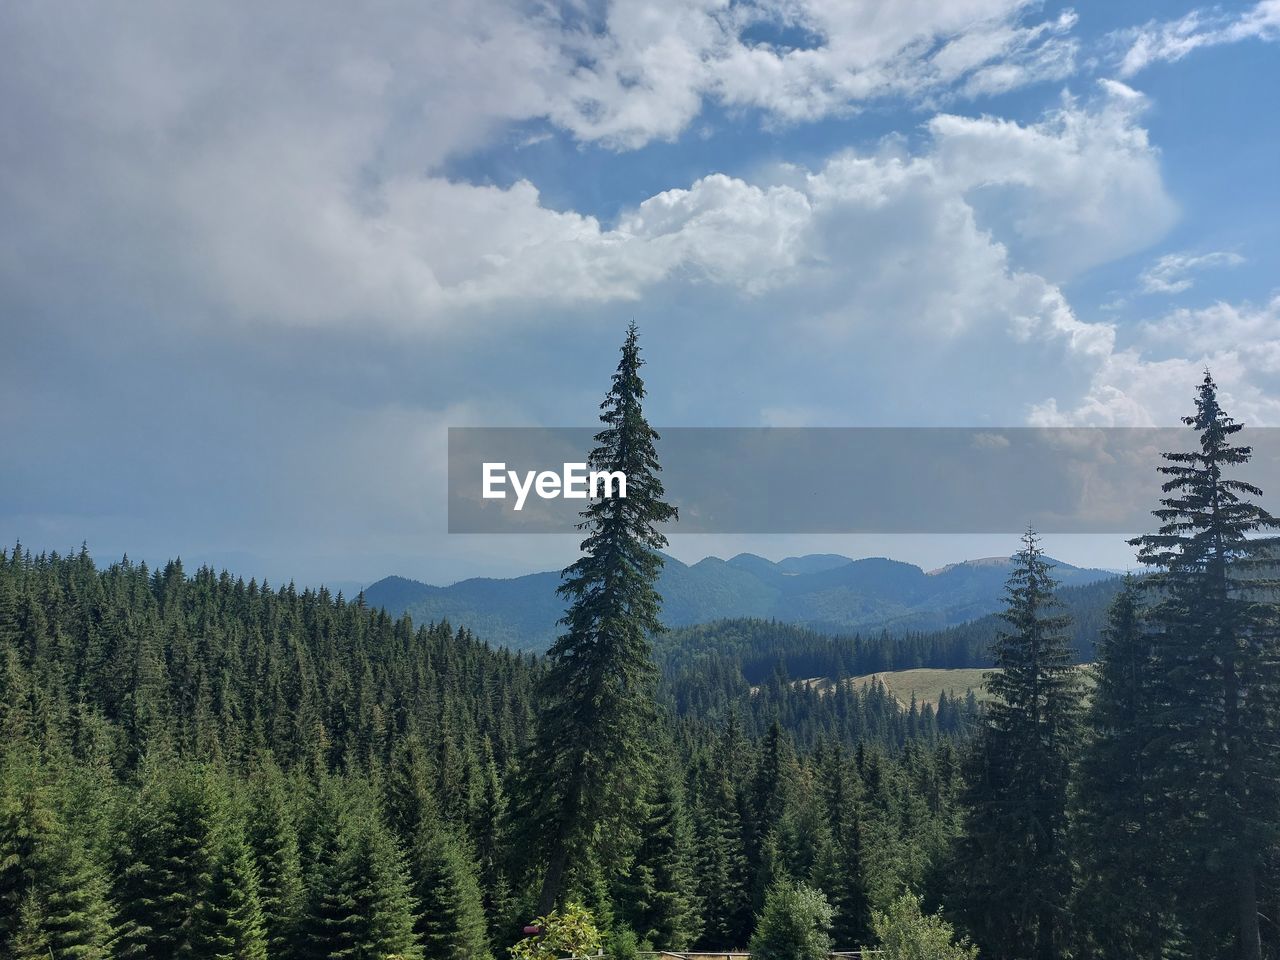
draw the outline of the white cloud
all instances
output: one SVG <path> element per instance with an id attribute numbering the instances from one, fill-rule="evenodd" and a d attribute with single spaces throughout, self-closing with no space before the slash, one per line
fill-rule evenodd
<path id="1" fill-rule="evenodd" d="M 1143 26 L 1113 34 L 1113 41 L 1125 44 L 1127 48 L 1119 64 L 1120 75 L 1130 78 L 1153 63 L 1178 61 L 1199 48 L 1228 44 L 1250 39 L 1273 41 L 1280 39 L 1280 0 L 1261 0 L 1246 11 L 1236 14 L 1223 12 L 1217 8 L 1196 9 L 1178 19 L 1169 21 L 1151 21 Z"/>
<path id="2" fill-rule="evenodd" d="M 1235 252 L 1225 251 L 1216 251 L 1197 255 L 1184 252 L 1163 255 L 1159 258 L 1139 276 L 1142 291 L 1146 293 L 1157 293 L 1172 294 L 1184 292 L 1193 286 L 1192 273 L 1209 268 L 1236 266 L 1244 262 L 1244 258 Z"/>
<path id="3" fill-rule="evenodd" d="M 1035 407 L 1030 421 L 1042 425 L 1172 426 L 1191 409 L 1192 392 L 1203 370 L 1209 367 L 1218 382 L 1223 405 L 1237 419 L 1259 426 L 1280 426 L 1280 295 L 1261 305 L 1219 303 L 1200 310 L 1179 309 L 1158 320 L 1142 325 L 1134 342 L 1098 359 L 1087 390 L 1079 402 L 1065 410 L 1052 398 Z"/>
<path id="4" fill-rule="evenodd" d="M 1159 157 L 1138 119 L 1147 104 L 1144 96 L 1120 83 L 1103 80 L 1101 102 L 1092 110 L 1067 97 L 1062 107 L 1039 123 L 1025 126 L 994 118 L 936 117 L 928 124 L 937 142 L 936 155 L 939 168 L 964 191 L 997 234 L 1007 240 L 1026 264 L 1056 280 L 1150 244 L 1164 234 L 1177 217 L 1177 208 L 1165 191 L 1159 168 Z"/>

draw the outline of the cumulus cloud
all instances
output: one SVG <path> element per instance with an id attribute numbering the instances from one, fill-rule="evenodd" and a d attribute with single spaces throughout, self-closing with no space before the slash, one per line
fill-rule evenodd
<path id="1" fill-rule="evenodd" d="M 1211 369 L 1219 383 L 1224 406 L 1237 418 L 1256 425 L 1280 426 L 1280 295 L 1263 304 L 1218 303 L 1204 309 L 1179 309 L 1141 326 L 1132 342 L 1099 357 L 1082 400 L 1064 409 L 1052 398 L 1034 407 L 1030 422 L 1042 425 L 1171 426 L 1190 409 L 1192 388 L 1205 368 Z"/>
<path id="2" fill-rule="evenodd" d="M 1122 77 L 1132 77 L 1153 63 L 1178 61 L 1197 49 L 1254 39 L 1269 41 L 1280 39 L 1280 0 L 1260 0 L 1255 5 L 1240 13 L 1226 13 L 1217 8 L 1196 9 L 1175 20 L 1165 21 L 1150 21 L 1143 26 L 1119 32 L 1112 37 L 1114 42 L 1124 45 L 1126 49 L 1119 62 L 1119 71 Z"/>
<path id="3" fill-rule="evenodd" d="M 1235 252 L 1225 251 L 1217 251 L 1204 254 L 1174 253 L 1161 256 L 1138 277 L 1143 292 L 1170 294 L 1185 292 L 1193 286 L 1192 274 L 1205 269 L 1236 266 L 1244 262 L 1244 258 Z"/>

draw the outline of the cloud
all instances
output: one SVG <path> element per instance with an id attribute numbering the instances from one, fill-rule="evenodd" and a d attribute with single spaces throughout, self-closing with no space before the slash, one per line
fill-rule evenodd
<path id="1" fill-rule="evenodd" d="M 1164 255 L 1159 258 L 1139 276 L 1142 292 L 1172 294 L 1184 292 L 1193 286 L 1192 273 L 1209 268 L 1236 266 L 1244 262 L 1244 258 L 1236 253 L 1228 251 L 1217 251 L 1198 255 L 1183 252 Z"/>
<path id="2" fill-rule="evenodd" d="M 1159 157 L 1139 119 L 1147 104 L 1146 97 L 1121 83 L 1103 80 L 1100 101 L 1090 108 L 1067 96 L 1061 108 L 1038 123 L 1027 125 L 986 117 L 978 119 L 944 115 L 930 121 L 938 168 L 967 195 L 994 231 L 1012 245 L 1026 264 L 1057 281 L 1150 244 L 1163 235 L 1177 217 L 1177 207 L 1166 193 L 1159 168 Z"/>
<path id="3" fill-rule="evenodd" d="M 1225 13 L 1217 8 L 1204 8 L 1191 11 L 1179 19 L 1168 21 L 1150 21 L 1145 25 L 1116 33 L 1112 37 L 1112 42 L 1128 46 L 1119 63 L 1120 76 L 1129 78 L 1154 63 L 1176 62 L 1197 49 L 1254 39 L 1269 41 L 1280 39 L 1280 0 L 1261 0 L 1252 7 L 1241 13 Z"/>
<path id="4" fill-rule="evenodd" d="M 1224 407 L 1236 418 L 1255 425 L 1280 426 L 1280 295 L 1263 304 L 1218 303 L 1199 310 L 1179 309 L 1141 326 L 1134 341 L 1098 358 L 1088 387 L 1079 403 L 1063 410 L 1053 398 L 1034 407 L 1030 422 L 1039 425 L 1170 426 L 1191 409 L 1192 390 L 1202 371 L 1208 366 L 1217 378 Z"/>

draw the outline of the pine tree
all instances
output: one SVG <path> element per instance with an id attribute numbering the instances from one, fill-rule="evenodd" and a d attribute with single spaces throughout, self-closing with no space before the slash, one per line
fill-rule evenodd
<path id="1" fill-rule="evenodd" d="M 655 719 L 652 703 L 655 676 L 649 636 L 660 631 L 660 598 L 653 586 L 663 563 L 659 551 L 668 541 L 655 527 L 676 517 L 676 509 L 665 503 L 654 442 L 659 438 L 642 415 L 643 387 L 637 330 L 631 325 L 611 387 L 601 406 L 604 429 L 597 434 L 588 465 L 595 471 L 621 472 L 626 477 L 626 496 L 601 497 L 586 507 L 580 526 L 589 532 L 581 547 L 585 555 L 565 570 L 560 592 L 571 604 L 562 622 L 567 631 L 548 650 L 549 669 L 542 687 L 544 705 L 531 764 L 540 776 L 537 836 L 545 842 L 545 864 L 537 912 L 548 913 L 565 892 L 570 865 L 593 862 L 601 837 L 609 838 L 609 821 L 621 826 L 634 806 L 636 785 L 644 782 L 645 743 Z"/>
<path id="2" fill-rule="evenodd" d="M 1064 950 L 1071 871 L 1066 842 L 1066 809 L 1068 776 L 1079 729 L 1081 691 L 1065 632 L 1069 619 L 1056 612 L 1055 583 L 1035 535 L 1028 530 L 1009 579 L 1004 620 L 1007 626 L 994 643 L 995 672 L 987 674 L 987 685 L 994 698 L 975 744 L 968 778 L 966 831 L 959 855 L 967 917 L 986 955 L 1002 960 L 1031 957 L 1037 960 L 1056 960 Z"/>
<path id="3" fill-rule="evenodd" d="M 861 779 L 849 768 L 841 751 L 833 750 L 826 759 L 821 770 L 826 790 L 828 814 L 831 825 L 830 861 L 820 869 L 824 878 L 821 884 L 835 912 L 832 930 L 837 947 L 845 947 L 866 942 L 870 932 L 870 896 L 867 877 L 868 868 L 865 840 L 867 810 Z"/>
<path id="4" fill-rule="evenodd" d="M 512 857 L 507 847 L 509 832 L 507 798 L 490 743 L 486 737 L 484 771 L 480 801 L 474 826 L 478 873 L 490 943 L 496 945 L 512 926 L 513 899 L 507 864 Z"/>
<path id="5" fill-rule="evenodd" d="M 298 960 L 328 960 L 332 958 L 381 958 L 392 954 L 417 959 L 423 955 L 413 933 L 415 910 L 407 868 L 371 797 L 355 782 L 328 776 L 320 782 L 309 817 L 307 852 L 307 903 L 296 940 Z"/>
<path id="6" fill-rule="evenodd" d="M 632 867 L 620 882 L 618 899 L 624 920 L 641 941 L 656 949 L 686 949 L 699 933 L 698 905 L 693 872 L 694 838 L 685 809 L 678 771 L 670 764 L 655 778 L 640 831 L 641 841 Z"/>
<path id="7" fill-rule="evenodd" d="M 700 948 L 717 949 L 741 947 L 750 928 L 751 908 L 749 883 L 750 877 L 745 854 L 741 819 L 735 789 L 722 766 L 710 772 L 698 798 L 697 823 L 698 858 L 696 875 L 702 900 L 703 930 L 698 942 Z"/>
<path id="8" fill-rule="evenodd" d="M 1242 960 L 1257 960 L 1261 955 L 1257 886 L 1264 852 L 1280 825 L 1280 746 L 1279 609 L 1274 596 L 1280 582 L 1267 576 L 1275 563 L 1274 540 L 1253 535 L 1277 528 L 1277 521 L 1253 501 L 1262 494 L 1256 486 L 1228 475 L 1251 458 L 1251 449 L 1233 441 L 1243 427 L 1221 409 L 1213 379 L 1207 372 L 1197 394 L 1196 413 L 1183 421 L 1197 432 L 1198 450 L 1165 454 L 1162 506 L 1153 512 L 1161 524 L 1157 533 L 1135 539 L 1141 561 L 1156 570 L 1146 579 L 1153 594 L 1150 612 L 1156 675 L 1160 678 L 1153 721 L 1162 731 L 1157 763 L 1163 812 L 1173 820 L 1176 847 L 1182 852 L 1183 909 L 1199 911 L 1199 931 L 1225 924 L 1222 934 Z M 1196 943 L 1203 952 L 1222 952 L 1222 943 Z"/>
<path id="9" fill-rule="evenodd" d="M 1178 937 L 1171 879 L 1178 866 L 1169 855 L 1168 810 L 1160 805 L 1152 745 L 1163 733 L 1155 723 L 1157 676 L 1152 640 L 1143 627 L 1139 588 L 1133 578 L 1126 578 L 1124 589 L 1114 598 L 1097 652 L 1094 670 L 1097 681 L 1087 719 L 1088 734 L 1073 787 L 1073 847 L 1077 854 L 1079 883 L 1072 912 L 1080 928 L 1079 950 L 1099 960 L 1122 956 L 1140 960 L 1161 960 Z"/>
<path id="10" fill-rule="evenodd" d="M 117 866 L 115 900 L 119 904 L 122 923 L 118 953 L 122 957 L 225 958 L 229 960 L 261 960 L 265 955 L 261 909 L 257 899 L 257 874 L 218 773 L 182 766 L 172 771 L 153 771 L 126 817 Z"/>
<path id="11" fill-rule="evenodd" d="M 259 900 L 257 870 L 238 820 L 227 818 L 221 823 L 216 839 L 207 898 L 197 906 L 194 916 L 193 956 L 215 958 L 219 960 L 266 960 L 267 950 L 263 914 Z"/>
<path id="12" fill-rule="evenodd" d="M 418 919 L 414 930 L 428 957 L 432 960 L 488 960 L 492 956 L 488 948 L 485 916 L 475 863 L 466 848 L 466 841 L 443 823 L 426 823 L 421 826 L 418 838 L 410 852 L 410 871 L 418 904 Z"/>
<path id="13" fill-rule="evenodd" d="M 285 780 L 275 764 L 268 764 L 254 773 L 249 786 L 249 811 L 246 827 L 248 841 L 255 861 L 258 880 L 258 899 L 261 906 L 264 936 L 271 957 L 287 957 L 303 904 L 303 888 L 297 828 L 288 798 Z"/>
<path id="14" fill-rule="evenodd" d="M 117 952 L 120 958 L 189 955 L 191 918 L 196 907 L 207 895 L 211 877 L 212 850 L 209 843 L 211 825 L 190 796 L 197 789 L 189 772 L 152 769 L 144 773 L 144 783 L 124 814 L 114 871 L 114 899 L 120 908 L 120 937 Z"/>
<path id="15" fill-rule="evenodd" d="M 0 955 L 26 959 L 52 956 L 97 960 L 108 957 L 113 931 L 105 873 L 86 848 L 83 836 L 68 821 L 68 811 L 60 808 L 46 774 L 30 760 L 11 755 L 0 759 Z"/>

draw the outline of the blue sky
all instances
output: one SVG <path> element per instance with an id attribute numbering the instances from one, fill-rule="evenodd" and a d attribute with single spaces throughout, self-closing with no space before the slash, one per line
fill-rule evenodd
<path id="1" fill-rule="evenodd" d="M 1188 407 L 1199 369 L 1212 365 L 1230 410 L 1251 424 L 1280 425 L 1280 122 L 1272 102 L 1280 80 L 1280 0 L 1231 4 L 800 0 L 539 3 L 385 0 L 356 8 L 225 4 L 13 3 L 0 8 L 0 392 L 0 535 L 43 549 L 89 545 L 99 555 L 210 562 L 274 580 L 364 582 L 394 572 L 439 582 L 563 565 L 575 548 L 563 539 L 450 537 L 444 531 L 444 437 L 448 425 L 588 424 L 629 319 L 643 329 L 654 423 L 677 425 L 1171 425 Z M 810 550 L 889 555 L 929 565 L 1008 550 L 1000 538 L 683 538 L 672 545 L 683 560 L 750 549 L 773 557 Z M 1060 539 L 1049 550 L 1076 562 L 1124 565 L 1120 539 Z"/>

